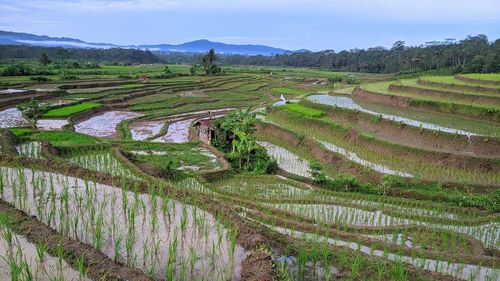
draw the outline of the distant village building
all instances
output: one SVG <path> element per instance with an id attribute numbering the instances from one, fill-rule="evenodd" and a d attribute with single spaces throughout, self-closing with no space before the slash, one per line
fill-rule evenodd
<path id="1" fill-rule="evenodd" d="M 215 130 L 212 125 L 211 119 L 202 119 L 204 120 L 199 120 L 194 123 L 193 127 L 195 131 L 196 136 L 197 135 L 199 140 L 207 144 L 210 144 L 211 140 L 215 137 Z"/>

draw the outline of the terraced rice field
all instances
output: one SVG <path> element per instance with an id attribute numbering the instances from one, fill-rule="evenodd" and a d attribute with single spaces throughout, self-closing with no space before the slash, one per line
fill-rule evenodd
<path id="1" fill-rule="evenodd" d="M 334 86 L 326 78 L 337 73 L 313 69 L 288 69 L 275 75 L 252 67 L 228 68 L 228 74 L 221 76 L 187 76 L 190 68 L 178 65 L 170 66 L 176 77 L 163 78 L 164 65 L 102 66 L 100 70 L 109 73 L 97 79 L 82 74 L 79 80 L 60 80 L 56 77 L 46 83 L 32 84 L 26 76 L 13 80 L 0 91 L 4 95 L 36 95 L 51 107 L 32 129 L 23 114 L 7 99 L 0 99 L 0 269 L 0 279 L 27 280 L 363 280 L 500 280 L 500 122 L 494 101 L 498 74 L 425 77 L 377 82 L 368 74 L 358 75 L 361 85 L 342 84 Z M 256 170 L 240 170 L 234 156 L 241 152 L 238 142 L 230 142 L 227 154 L 215 149 L 219 128 L 211 127 L 212 144 L 199 141 L 192 124 L 198 120 L 222 118 L 238 108 L 258 113 L 251 137 L 276 163 L 276 171 L 263 175 Z M 148 83 L 138 83 L 136 77 L 146 72 L 153 77 Z M 43 91 L 33 92 L 36 87 L 59 91 L 56 98 Z M 57 104 L 57 99 L 66 101 L 72 105 Z M 280 102 L 281 94 L 289 102 Z"/>

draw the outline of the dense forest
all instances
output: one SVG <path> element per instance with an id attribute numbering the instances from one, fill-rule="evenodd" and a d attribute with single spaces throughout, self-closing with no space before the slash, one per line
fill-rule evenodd
<path id="1" fill-rule="evenodd" d="M 50 59 L 56 61 L 73 60 L 99 62 L 117 62 L 146 64 L 147 63 L 155 63 L 160 62 L 159 57 L 148 51 L 133 49 L 123 49 L 119 48 L 105 49 L 87 49 L 77 48 L 45 47 L 18 45 L 0 45 L 0 60 L 19 59 L 32 60 L 36 60 L 40 57 L 41 53 L 46 53 Z"/>
<path id="2" fill-rule="evenodd" d="M 346 50 L 338 52 L 327 50 L 319 52 L 305 52 L 286 55 L 266 56 L 245 56 L 239 55 L 221 56 L 219 62 L 225 65 L 251 65 L 274 66 L 315 67 L 343 71 L 381 73 L 411 73 L 425 71 L 445 69 L 455 72 L 500 72 L 500 38 L 491 44 L 485 35 L 475 35 L 459 41 L 452 39 L 448 39 L 442 42 L 429 42 L 421 46 L 405 46 L 405 42 L 399 41 L 395 42 L 392 48 L 376 47 L 375 48 Z M 170 63 L 193 63 L 198 60 L 198 56 L 183 54 L 168 54 L 161 57 Z"/>
<path id="3" fill-rule="evenodd" d="M 489 42 L 487 36 L 481 34 L 474 36 L 469 36 L 462 40 L 447 39 L 441 42 L 428 42 L 424 45 L 418 46 L 406 46 L 404 41 L 398 41 L 389 49 L 382 47 L 363 49 L 344 50 L 339 52 L 328 50 L 317 52 L 303 52 L 290 54 L 270 56 L 218 55 L 220 65 L 290 66 L 297 67 L 313 67 L 340 71 L 382 73 L 412 73 L 425 71 L 442 70 L 450 72 L 500 72 L 500 38 L 493 42 Z M 52 61 L 74 60 L 100 62 L 145 63 L 195 64 L 200 62 L 202 55 L 198 54 L 175 53 L 167 54 L 153 54 L 152 52 L 133 49 L 66 49 L 59 47 L 46 48 L 42 47 L 12 45 L 2 45 L 0 49 L 0 60 L 21 59 L 36 60 L 44 51 Z"/>

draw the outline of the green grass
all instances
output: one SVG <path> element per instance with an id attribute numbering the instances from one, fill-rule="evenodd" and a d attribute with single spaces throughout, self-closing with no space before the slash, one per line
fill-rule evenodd
<path id="1" fill-rule="evenodd" d="M 357 101 L 356 102 L 361 106 L 369 110 L 381 113 L 395 115 L 419 121 L 439 125 L 445 127 L 453 128 L 487 136 L 491 136 L 500 137 L 500 126 L 489 122 L 479 121 L 462 117 L 460 116 L 436 112 L 424 112 L 412 110 L 411 108 L 402 108 L 386 106 Z"/>
<path id="2" fill-rule="evenodd" d="M 296 95 L 300 95 L 305 93 L 307 92 L 303 91 L 297 89 L 285 87 L 275 87 L 277 88 L 272 88 L 271 90 L 273 93 L 282 94 Z"/>
<path id="3" fill-rule="evenodd" d="M 500 73 L 495 73 L 481 74 L 476 73 L 472 74 L 463 74 L 462 76 L 474 79 L 483 80 L 496 81 L 500 81 Z"/>
<path id="4" fill-rule="evenodd" d="M 500 106 L 491 104 L 490 105 L 477 103 L 442 97 L 424 96 L 402 92 L 389 92 L 388 87 L 395 82 L 393 81 L 386 81 L 382 82 L 372 83 L 362 85 L 363 89 L 374 92 L 388 95 L 399 96 L 410 98 L 412 106 L 430 106 L 436 111 L 470 117 L 476 118 L 482 116 L 489 116 L 493 114 L 496 119 L 495 114 L 500 110 Z"/>
<path id="5" fill-rule="evenodd" d="M 473 86 L 478 87 L 479 85 L 470 82 L 459 80 L 458 80 L 453 76 L 423 76 L 422 79 L 428 81 L 442 83 L 458 85 Z M 480 87 L 487 88 L 500 88 L 500 86 L 492 85 L 480 85 Z"/>
<path id="6" fill-rule="evenodd" d="M 29 139 L 33 141 L 41 141 L 45 140 L 54 146 L 65 146 L 86 145 L 90 145 L 100 143 L 97 139 L 86 135 L 73 132 L 61 131 L 60 132 L 56 131 L 48 131 L 44 132 L 35 133 L 29 136 Z"/>
<path id="7" fill-rule="evenodd" d="M 13 134 L 19 138 L 22 138 L 28 136 L 32 133 L 32 131 L 31 129 L 21 128 L 11 128 L 13 129 L 9 129 Z"/>
<path id="8" fill-rule="evenodd" d="M 83 102 L 83 103 L 67 106 L 50 110 L 43 115 L 43 117 L 68 117 L 78 113 L 92 109 L 101 107 L 102 105 L 103 104 L 88 102 Z"/>
<path id="9" fill-rule="evenodd" d="M 316 109 L 307 107 L 297 104 L 287 104 L 283 106 L 283 108 L 299 115 L 311 118 L 320 118 L 324 116 L 326 112 Z"/>
<path id="10" fill-rule="evenodd" d="M 404 80 L 400 80 L 401 84 L 405 86 L 409 86 L 421 88 L 426 89 L 437 90 L 449 92 L 453 92 L 459 94 L 467 95 L 486 96 L 491 96 L 498 97 L 498 95 L 493 93 L 486 92 L 478 90 L 466 89 L 453 89 L 445 88 L 434 86 L 421 85 L 417 83 L 417 79 L 402 79 Z M 471 86 L 480 86 L 476 84 Z M 458 81 L 460 80 L 455 80 Z"/>
<path id="11" fill-rule="evenodd" d="M 446 182 L 459 182 L 465 184 L 471 183 L 491 185 L 500 183 L 500 176 L 498 173 L 465 167 L 457 167 L 436 162 L 429 162 L 429 158 L 424 154 L 428 153 L 430 158 L 433 154 L 433 152 L 397 145 L 378 139 L 374 139 L 361 134 L 358 141 L 355 143 L 346 138 L 349 131 L 349 127 L 336 124 L 324 119 L 315 119 L 289 114 L 285 111 L 278 108 L 267 115 L 267 119 L 272 122 L 297 134 L 311 137 L 334 144 L 356 154 L 362 159 L 391 168 L 395 170 L 407 172 L 415 176 L 416 179 L 422 179 Z M 483 161 L 477 157 L 475 161 Z"/>
<path id="12" fill-rule="evenodd" d="M 0 212 L 0 226 L 6 227 L 11 229 L 18 223 L 17 221 L 13 219 L 11 215 L 6 213 Z"/>

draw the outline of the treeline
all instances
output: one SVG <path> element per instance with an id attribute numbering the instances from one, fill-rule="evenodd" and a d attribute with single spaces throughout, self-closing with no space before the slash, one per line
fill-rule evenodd
<path id="1" fill-rule="evenodd" d="M 16 45 L 0 45 L 0 60 L 20 59 L 27 60 L 37 60 L 44 51 L 52 61 L 61 61 L 74 60 L 81 61 L 104 62 L 140 63 L 147 64 L 160 62 L 159 57 L 148 51 L 133 49 L 123 49 L 119 48 L 105 49 L 83 49 L 77 48 L 47 47 Z"/>
<path id="2" fill-rule="evenodd" d="M 465 72 L 500 72 L 500 38 L 493 42 L 489 42 L 487 36 L 482 34 L 474 36 L 469 36 L 462 40 L 447 39 L 441 42 L 428 42 L 424 45 L 418 46 L 406 46 L 404 41 L 398 41 L 389 49 L 382 47 L 347 50 L 336 52 L 332 50 L 327 50 L 319 52 L 305 52 L 290 54 L 270 56 L 218 55 L 218 62 L 222 65 L 244 65 L 290 67 L 312 67 L 339 71 L 379 73 L 414 73 L 434 70 L 458 73 Z M 67 49 L 60 47 L 44 47 L 12 45 L 0 45 L 0 60 L 4 61 L 14 59 L 37 60 L 41 53 L 45 52 L 50 60 L 61 63 L 73 60 L 90 62 L 115 62 L 137 64 L 148 63 L 191 64 L 200 63 L 203 54 L 188 54 L 182 53 L 160 54 L 134 49 Z"/>
<path id="3" fill-rule="evenodd" d="M 297 67 L 314 67 L 340 71 L 381 73 L 411 73 L 444 69 L 454 72 L 500 72 L 500 38 L 490 44 L 486 35 L 469 36 L 463 40 L 457 41 L 453 39 L 447 39 L 442 42 L 429 42 L 421 46 L 405 46 L 405 42 L 401 41 L 395 42 L 392 48 L 377 47 L 366 49 L 355 49 L 347 51 L 336 52 L 329 50 L 318 52 L 306 52 L 287 55 L 265 56 L 248 56 L 236 55 L 220 56 L 219 64 L 228 65 L 290 66 Z M 199 60 L 199 56 L 184 54 L 170 54 L 160 56 L 169 63 L 194 63 Z"/>

